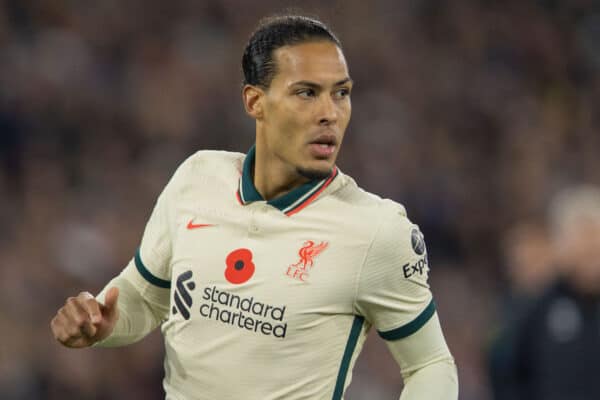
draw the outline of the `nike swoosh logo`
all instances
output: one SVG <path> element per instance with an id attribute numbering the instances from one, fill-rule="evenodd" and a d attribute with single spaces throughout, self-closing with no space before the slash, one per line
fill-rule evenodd
<path id="1" fill-rule="evenodd" d="M 211 224 L 194 224 L 193 219 L 189 221 L 187 225 L 187 229 L 190 230 L 200 228 L 211 227 L 215 225 Z"/>

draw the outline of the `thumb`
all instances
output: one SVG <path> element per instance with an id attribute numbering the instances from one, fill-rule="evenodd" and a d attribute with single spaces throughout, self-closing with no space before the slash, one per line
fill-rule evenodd
<path id="1" fill-rule="evenodd" d="M 113 287 L 108 290 L 108 291 L 105 297 L 104 306 L 105 312 L 109 314 L 112 314 L 116 309 L 117 304 L 119 295 L 119 291 L 118 287 Z"/>

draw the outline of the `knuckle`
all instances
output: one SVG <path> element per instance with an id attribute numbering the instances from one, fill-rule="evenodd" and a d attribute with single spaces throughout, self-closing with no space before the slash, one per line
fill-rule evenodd
<path id="1" fill-rule="evenodd" d="M 57 316 L 64 318 L 68 318 L 69 314 L 70 314 L 67 308 L 68 307 L 64 307 L 60 309 L 57 314 L 59 315 Z"/>
<path id="2" fill-rule="evenodd" d="M 68 297 L 66 300 L 65 304 L 68 305 L 73 305 L 77 302 L 77 298 L 75 297 Z"/>
<path id="3" fill-rule="evenodd" d="M 56 339 L 57 340 L 62 343 L 68 340 L 69 336 L 65 330 L 63 329 L 61 329 L 56 332 L 55 333 L 54 335 Z"/>
<path id="4" fill-rule="evenodd" d="M 78 298 L 85 300 L 91 299 L 93 297 L 90 293 L 86 291 L 83 291 L 79 293 L 77 297 Z"/>
<path id="5" fill-rule="evenodd" d="M 94 299 L 87 299 L 85 302 L 85 304 L 89 309 L 94 310 L 98 308 L 98 302 Z"/>
<path id="6" fill-rule="evenodd" d="M 59 340 L 64 343 L 68 341 L 70 339 L 70 335 L 66 332 L 64 331 L 60 333 L 59 338 L 60 338 Z"/>

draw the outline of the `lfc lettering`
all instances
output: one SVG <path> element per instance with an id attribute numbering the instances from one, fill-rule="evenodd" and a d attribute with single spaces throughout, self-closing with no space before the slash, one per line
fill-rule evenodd
<path id="1" fill-rule="evenodd" d="M 304 282 L 308 279 L 309 275 L 307 271 L 303 269 L 297 267 L 293 265 L 290 265 L 286 271 L 286 275 L 294 279 Z"/>

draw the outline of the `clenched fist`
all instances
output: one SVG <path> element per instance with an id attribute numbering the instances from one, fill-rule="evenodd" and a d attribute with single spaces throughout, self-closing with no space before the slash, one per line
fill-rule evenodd
<path id="1" fill-rule="evenodd" d="M 87 347 L 109 336 L 113 330 L 118 318 L 118 311 L 117 304 L 119 293 L 118 288 L 113 287 L 107 292 L 104 305 L 100 303 L 88 292 L 82 292 L 76 297 L 72 297 L 68 298 L 64 306 L 58 310 L 56 315 L 51 322 L 51 329 L 55 338 L 66 347 L 77 348 Z"/>

